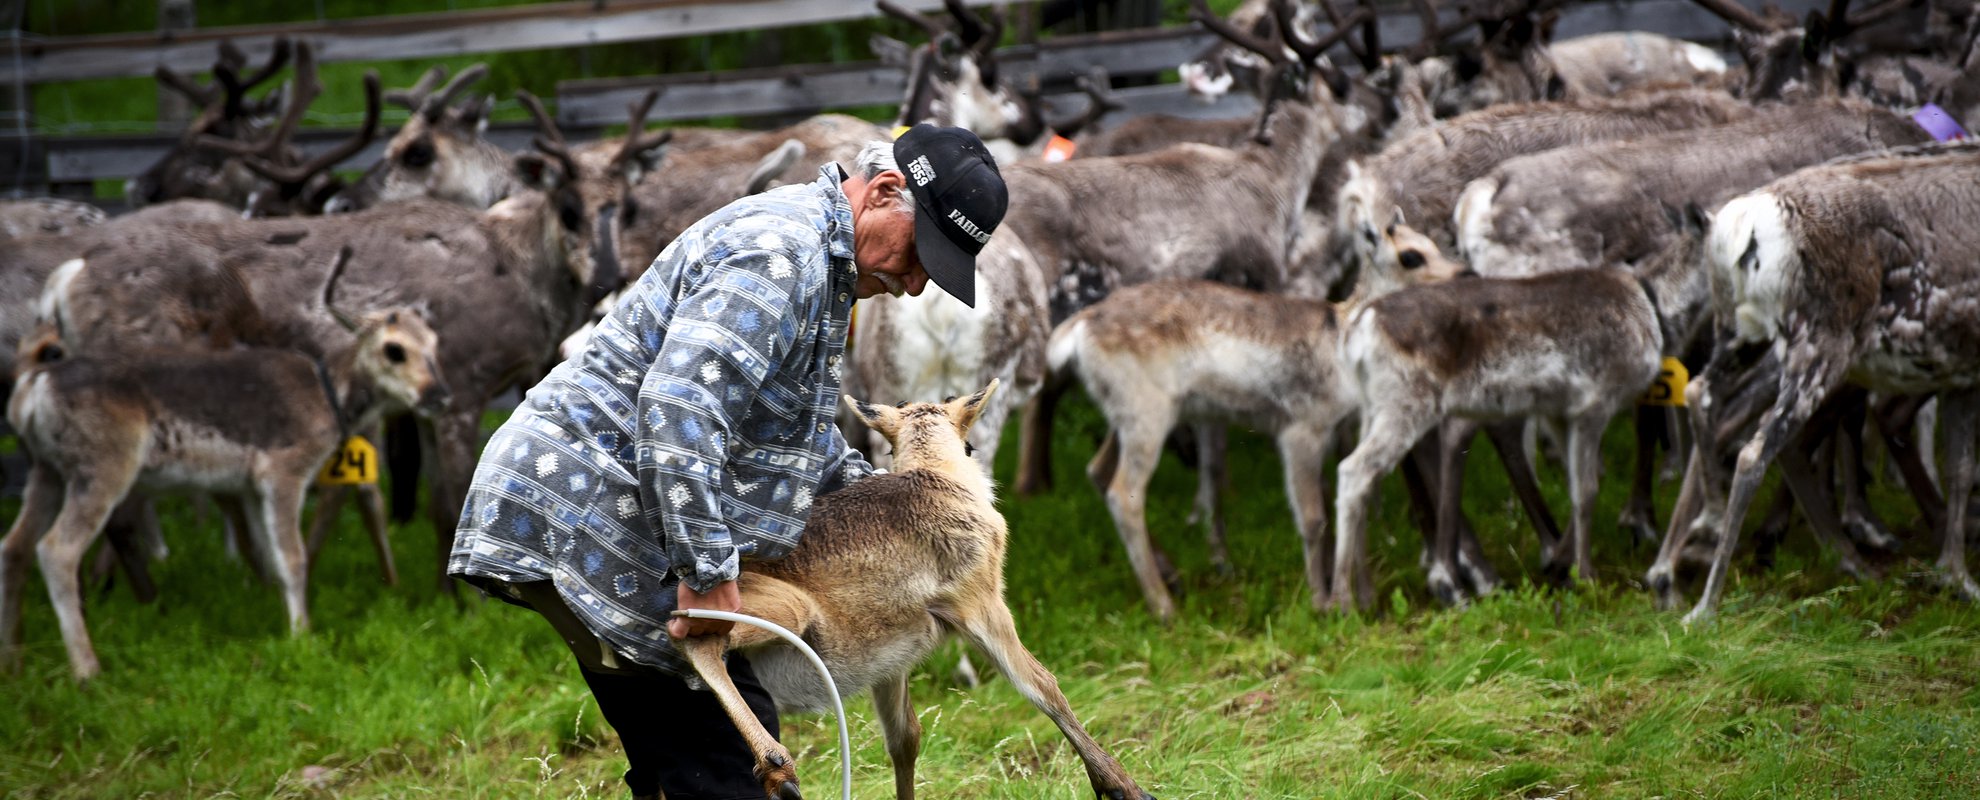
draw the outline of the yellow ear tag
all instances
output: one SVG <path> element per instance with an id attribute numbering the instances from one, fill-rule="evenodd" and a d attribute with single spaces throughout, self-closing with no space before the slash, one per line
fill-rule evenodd
<path id="1" fill-rule="evenodd" d="M 346 485 L 375 484 L 378 479 L 378 461 L 376 448 L 362 436 L 352 436 L 345 441 L 340 449 L 324 467 L 317 477 L 317 483 L 321 485 Z"/>
<path id="2" fill-rule="evenodd" d="M 891 131 L 892 138 L 898 139 L 903 134 L 910 130 L 911 126 L 902 125 L 895 128 Z"/>
<path id="3" fill-rule="evenodd" d="M 1689 380 L 1688 369 L 1675 357 L 1665 357 L 1658 375 L 1640 399 L 1639 403 L 1645 405 L 1684 407 L 1686 390 Z"/>
<path id="4" fill-rule="evenodd" d="M 1073 140 L 1055 134 L 1046 144 L 1042 155 L 1044 160 L 1049 163 L 1063 162 L 1071 158 L 1076 150 L 1076 144 Z"/>

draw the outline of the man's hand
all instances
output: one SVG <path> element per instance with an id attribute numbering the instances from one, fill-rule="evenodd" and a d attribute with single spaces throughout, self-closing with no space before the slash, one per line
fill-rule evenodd
<path id="1" fill-rule="evenodd" d="M 678 610 L 704 609 L 731 612 L 739 612 L 741 608 L 740 592 L 735 581 L 727 581 L 719 584 L 706 594 L 696 592 L 684 580 L 678 584 Z M 668 624 L 669 635 L 676 640 L 706 635 L 720 635 L 728 633 L 733 626 L 732 621 L 675 617 Z"/>

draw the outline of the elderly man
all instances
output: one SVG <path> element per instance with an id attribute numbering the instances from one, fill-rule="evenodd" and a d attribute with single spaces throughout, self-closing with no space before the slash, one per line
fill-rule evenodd
<path id="1" fill-rule="evenodd" d="M 833 425 L 853 300 L 883 293 L 919 295 L 928 281 L 973 306 L 974 260 L 1004 215 L 1008 196 L 994 162 L 977 137 L 965 130 L 921 125 L 863 150 L 850 177 L 836 163 L 823 166 L 819 180 L 739 200 L 692 226 L 668 247 L 599 327 L 586 349 L 552 371 L 489 441 L 467 497 L 448 570 L 498 597 L 540 612 L 567 642 L 608 721 L 620 734 L 631 766 L 625 778 L 635 796 L 683 800 L 763 797 L 750 753 L 712 694 L 687 684 L 693 672 L 671 645 L 675 638 L 725 633 L 729 623 L 670 618 L 676 608 L 740 609 L 736 580 L 742 561 L 782 558 L 797 546 L 812 499 L 874 472 Z M 774 705 L 740 655 L 730 656 L 730 674 L 769 732 L 777 733 Z"/>

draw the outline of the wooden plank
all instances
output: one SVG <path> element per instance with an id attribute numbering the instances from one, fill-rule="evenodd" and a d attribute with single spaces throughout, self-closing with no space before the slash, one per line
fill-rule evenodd
<path id="1" fill-rule="evenodd" d="M 127 178 L 140 174 L 161 159 L 177 145 L 177 136 L 168 134 L 145 134 L 130 136 L 71 137 L 40 140 L 40 146 L 45 148 L 50 181 L 57 183 Z M 491 141 L 508 150 L 517 151 L 527 148 L 538 130 L 532 123 L 491 125 L 484 135 Z M 348 130 L 304 128 L 295 134 L 296 143 L 307 155 L 321 152 L 348 138 L 352 132 Z M 341 168 L 354 169 L 367 167 L 379 159 L 390 135 L 387 131 L 367 147 L 340 164 Z M 574 127 L 564 131 L 578 141 L 598 134 L 597 127 Z M 0 139 L 0 151 L 11 147 L 6 139 Z"/>
<path id="2" fill-rule="evenodd" d="M 398 15 L 311 23 L 206 28 L 163 34 L 156 32 L 32 39 L 27 42 L 18 68 L 13 60 L 0 61 L 0 83 L 21 80 L 30 83 L 150 75 L 159 66 L 190 73 L 208 69 L 214 60 L 216 42 L 229 39 L 256 60 L 264 59 L 276 35 L 310 41 L 320 62 L 395 60 L 507 51 L 549 49 L 787 27 L 876 17 L 875 5 L 859 0 L 589 0 L 562 2 L 469 11 Z M 925 12 L 940 9 L 942 0 L 899 0 L 901 5 Z M 973 6 L 989 5 L 992 0 L 967 0 Z"/>
<path id="3" fill-rule="evenodd" d="M 904 71 L 875 62 L 782 67 L 680 75 L 563 81 L 558 84 L 558 120 L 566 124 L 605 125 L 624 121 L 626 107 L 651 89 L 661 89 L 662 97 L 648 117 L 654 120 L 689 120 L 715 117 L 817 112 L 828 109 L 897 103 L 906 91 Z M 1215 37 L 1191 27 L 1060 38 L 1044 45 L 1005 48 L 998 51 L 999 68 L 1014 82 L 1037 77 L 1048 88 L 1070 88 L 1071 80 L 1097 64 L 1116 77 L 1147 77 L 1169 69 L 1200 52 Z"/>

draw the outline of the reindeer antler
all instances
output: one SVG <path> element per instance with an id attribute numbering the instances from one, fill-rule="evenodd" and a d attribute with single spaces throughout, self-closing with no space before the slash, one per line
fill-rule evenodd
<path id="1" fill-rule="evenodd" d="M 1764 32 L 1778 30 L 1781 26 L 1742 5 L 1736 0 L 1693 0 L 1700 6 L 1731 23 L 1755 32 Z"/>
<path id="2" fill-rule="evenodd" d="M 972 11 L 962 0 L 945 0 L 945 7 L 959 23 L 958 33 L 967 50 L 976 57 L 982 81 L 985 85 L 993 87 L 997 85 L 997 68 L 994 51 L 1001 39 L 1005 25 L 1005 20 L 1001 8 L 986 20 Z"/>
<path id="3" fill-rule="evenodd" d="M 1210 10 L 1205 0 L 1191 0 L 1190 18 L 1215 35 L 1265 58 L 1273 64 L 1284 64 L 1287 60 L 1281 48 L 1266 43 L 1240 30 Z"/>
<path id="4" fill-rule="evenodd" d="M 449 71 L 444 64 L 436 64 L 427 70 L 412 87 L 387 91 L 382 98 L 387 102 L 401 106 L 410 111 L 417 111 L 430 94 L 446 77 Z"/>
<path id="5" fill-rule="evenodd" d="M 629 128 L 624 144 L 611 160 L 613 166 L 618 166 L 670 141 L 674 131 L 666 129 L 650 133 L 644 131 L 647 116 L 659 95 L 659 89 L 653 89 L 646 93 L 641 100 L 629 105 Z"/>
<path id="6" fill-rule="evenodd" d="M 898 5 L 890 0 L 876 0 L 877 7 L 885 14 L 908 22 L 921 28 L 932 38 L 939 38 L 942 34 L 949 33 L 946 27 L 918 13 Z"/>
<path id="7" fill-rule="evenodd" d="M 1317 66 L 1325 50 L 1352 34 L 1356 27 L 1373 15 L 1367 5 L 1357 9 L 1325 36 L 1314 42 L 1307 42 L 1295 24 L 1295 9 L 1290 0 L 1273 0 L 1272 8 L 1286 45 L 1299 55 L 1307 64 Z"/>
<path id="8" fill-rule="evenodd" d="M 283 115 L 271 134 L 258 141 L 244 141 L 202 133 L 195 139 L 195 146 L 205 149 L 240 156 L 260 156 L 278 160 L 307 108 L 321 93 L 312 48 L 307 42 L 296 47 L 296 73 L 291 83 Z"/>
<path id="9" fill-rule="evenodd" d="M 1048 121 L 1049 127 L 1061 136 L 1074 136 L 1110 112 L 1124 108 L 1124 104 L 1108 88 L 1110 77 L 1104 67 L 1096 65 L 1086 74 L 1075 78 L 1075 84 L 1080 91 L 1088 96 L 1090 102 L 1083 113 L 1058 121 Z"/>
<path id="10" fill-rule="evenodd" d="M 418 112 L 430 122 L 437 122 L 443 112 L 466 87 L 478 81 L 488 73 L 488 67 L 483 63 L 477 63 L 458 73 L 441 88 L 429 94 L 421 100 Z"/>
<path id="11" fill-rule="evenodd" d="M 354 333 L 359 329 L 358 323 L 336 307 L 333 301 L 335 287 L 353 253 L 353 248 L 346 243 L 339 250 L 323 289 L 322 302 L 325 309 L 339 324 L 347 330 Z"/>
<path id="12" fill-rule="evenodd" d="M 532 138 L 532 144 L 537 150 L 558 160 L 568 179 L 575 179 L 578 173 L 575 161 L 568 149 L 560 129 L 536 96 L 525 89 L 517 89 L 517 98 L 531 114 L 537 123 L 542 135 Z"/>
<path id="13" fill-rule="evenodd" d="M 381 111 L 381 97 L 380 79 L 375 71 L 367 71 L 364 80 L 366 99 L 366 116 L 358 132 L 351 137 L 299 165 L 283 166 L 268 162 L 257 156 L 244 157 L 243 163 L 251 170 L 291 191 L 300 189 L 314 176 L 329 169 L 367 146 L 376 137 Z M 299 119 L 301 115 L 297 112 L 292 115 Z M 286 141 L 287 133 L 281 137 Z"/>

